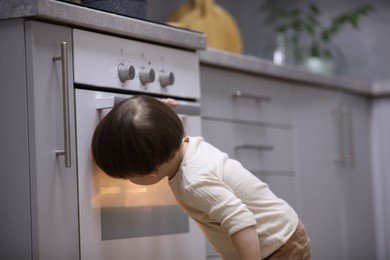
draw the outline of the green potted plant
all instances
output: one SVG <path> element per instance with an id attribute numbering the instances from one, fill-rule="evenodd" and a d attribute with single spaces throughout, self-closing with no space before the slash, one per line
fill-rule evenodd
<path id="1" fill-rule="evenodd" d="M 269 8 L 267 20 L 270 23 L 275 24 L 275 28 L 280 44 L 282 38 L 291 49 L 294 63 L 313 71 L 324 70 L 321 72 L 330 72 L 332 69 L 332 64 L 335 57 L 336 49 L 332 41 L 334 36 L 345 26 L 349 25 L 358 30 L 360 20 L 362 16 L 366 16 L 375 9 L 374 7 L 368 4 L 361 5 L 347 12 L 340 14 L 333 18 L 329 25 L 325 25 L 321 19 L 321 9 L 314 3 L 308 3 L 305 5 L 300 5 L 290 8 L 282 8 L 279 6 Z"/>

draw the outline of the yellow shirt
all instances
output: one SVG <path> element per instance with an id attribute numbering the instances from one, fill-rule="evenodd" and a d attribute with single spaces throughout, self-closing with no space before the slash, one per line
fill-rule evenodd
<path id="1" fill-rule="evenodd" d="M 229 236 L 248 226 L 256 225 L 259 238 L 262 256 L 264 258 L 270 255 L 287 241 L 294 232 L 298 224 L 298 217 L 294 210 L 283 200 L 274 195 L 267 185 L 247 170 L 237 161 L 229 158 L 227 154 L 222 152 L 199 137 L 190 137 L 186 152 L 179 170 L 173 178 L 169 180 L 169 184 L 179 204 L 187 214 L 196 221 L 208 240 L 212 244 L 219 255 L 225 260 L 236 259 L 234 247 Z"/>

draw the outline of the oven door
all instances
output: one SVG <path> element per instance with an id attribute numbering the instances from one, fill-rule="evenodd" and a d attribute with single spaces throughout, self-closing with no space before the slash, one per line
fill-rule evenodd
<path id="1" fill-rule="evenodd" d="M 77 152 L 78 164 L 78 180 L 80 227 L 80 241 L 81 259 L 105 259 L 164 260 L 173 260 L 177 259 L 196 260 L 205 259 L 205 241 L 196 224 L 185 215 L 177 205 L 166 180 L 155 185 L 149 186 L 139 186 L 125 180 L 118 180 L 107 176 L 93 163 L 90 146 L 93 133 L 97 124 L 117 101 L 130 96 L 118 94 L 81 89 L 76 89 L 75 93 L 76 103 Z M 192 135 L 200 135 L 200 116 L 181 115 L 187 134 Z M 196 114 L 196 105 L 186 105 L 186 102 L 179 102 L 179 108 L 189 114 Z"/>

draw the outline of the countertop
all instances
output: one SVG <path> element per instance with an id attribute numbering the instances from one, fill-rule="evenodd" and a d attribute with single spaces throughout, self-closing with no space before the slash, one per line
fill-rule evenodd
<path id="1" fill-rule="evenodd" d="M 170 26 L 165 24 L 155 23 L 139 19 L 135 19 L 120 15 L 113 14 L 88 8 L 75 4 L 65 2 L 50 0 L 0 0 L 0 19 L 23 18 L 29 18 L 67 25 L 79 28 L 85 28 L 96 31 L 133 38 L 155 43 L 192 50 L 201 50 L 206 48 L 206 39 L 205 34 Z"/>
<path id="2" fill-rule="evenodd" d="M 359 80 L 333 75 L 322 75 L 309 72 L 294 66 L 278 66 L 271 61 L 252 56 L 236 54 L 213 49 L 207 49 L 207 40 L 205 34 L 161 24 L 95 10 L 75 4 L 52 0 L 0 0 L 0 19 L 25 18 L 46 21 L 94 31 L 137 39 L 145 41 L 194 51 L 198 51 L 201 64 L 235 70 L 274 78 L 281 80 L 318 87 L 322 87 L 340 90 L 360 95 L 375 97 L 390 96 L 390 81 L 380 81 L 372 82 Z"/>
<path id="3" fill-rule="evenodd" d="M 336 75 L 324 75 L 307 71 L 298 67 L 285 65 L 282 66 L 274 64 L 272 61 L 246 55 L 242 55 L 213 49 L 208 49 L 203 51 L 199 51 L 200 61 L 203 65 L 219 67 L 263 76 L 270 77 L 300 84 L 304 84 L 316 87 L 328 88 L 360 95 L 373 97 L 388 96 L 390 95 L 390 81 L 375 81 L 375 82 L 359 80 Z"/>

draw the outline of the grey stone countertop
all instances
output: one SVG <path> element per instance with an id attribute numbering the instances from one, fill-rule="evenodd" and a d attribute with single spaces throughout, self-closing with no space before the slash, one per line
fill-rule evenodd
<path id="1" fill-rule="evenodd" d="M 271 61 L 251 56 L 237 54 L 213 49 L 208 49 L 203 51 L 199 51 L 200 60 L 201 64 L 239 71 L 273 78 L 295 83 L 307 85 L 315 87 L 327 88 L 365 96 L 377 97 L 390 95 L 390 81 L 380 81 L 374 82 L 358 80 L 336 75 L 325 75 L 309 72 L 303 69 L 293 66 L 283 65 L 285 66 L 276 65 Z"/>
<path id="2" fill-rule="evenodd" d="M 0 20 L 4 19 L 19 18 L 23 17 L 53 22 L 79 28 L 83 28 L 142 40 L 190 50 L 201 50 L 206 48 L 206 38 L 204 34 L 188 30 L 181 29 L 163 24 L 155 23 L 100 11 L 67 2 L 48 0 L 0 0 Z"/>

